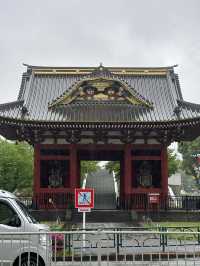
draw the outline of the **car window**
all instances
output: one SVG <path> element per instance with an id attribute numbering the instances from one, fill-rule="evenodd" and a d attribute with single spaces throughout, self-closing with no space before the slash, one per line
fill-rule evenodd
<path id="1" fill-rule="evenodd" d="M 31 215 L 28 209 L 23 203 L 18 200 L 15 200 L 18 205 L 22 211 L 29 221 L 31 223 L 38 223 L 36 219 Z"/>
<path id="2" fill-rule="evenodd" d="M 18 227 L 22 224 L 21 223 L 19 218 L 15 212 L 6 202 L 0 201 L 0 224 L 2 224 L 14 227 Z"/>

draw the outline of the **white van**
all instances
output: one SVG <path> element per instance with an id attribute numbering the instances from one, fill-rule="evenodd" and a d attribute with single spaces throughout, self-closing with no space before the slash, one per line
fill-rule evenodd
<path id="1" fill-rule="evenodd" d="M 50 265 L 51 257 L 51 247 L 48 235 L 44 233 L 49 231 L 49 227 L 46 225 L 37 223 L 37 222 L 30 214 L 28 210 L 23 203 L 18 200 L 16 196 L 6 191 L 0 190 L 0 265 L 27 266 L 29 265 L 34 266 L 41 266 Z M 29 235 L 28 232 L 35 232 L 36 234 Z M 16 235 L 18 233 L 23 233 L 23 234 Z M 3 233 L 10 233 L 8 234 L 1 234 Z M 27 235 L 25 234 L 27 231 Z"/>

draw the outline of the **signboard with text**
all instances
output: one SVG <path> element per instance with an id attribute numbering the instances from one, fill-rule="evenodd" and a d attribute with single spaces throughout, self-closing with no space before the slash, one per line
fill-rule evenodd
<path id="1" fill-rule="evenodd" d="M 152 204 L 158 204 L 160 199 L 160 194 L 158 193 L 149 193 L 149 203 Z"/>
<path id="2" fill-rule="evenodd" d="M 92 209 L 90 208 L 94 208 L 94 189 L 89 188 L 81 189 L 83 188 L 79 188 L 75 189 L 75 208 L 79 208 L 77 209 L 81 212 L 88 212 Z"/>

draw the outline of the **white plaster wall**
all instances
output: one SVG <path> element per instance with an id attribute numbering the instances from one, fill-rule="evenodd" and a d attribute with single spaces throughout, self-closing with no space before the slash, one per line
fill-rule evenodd
<path id="1" fill-rule="evenodd" d="M 83 139 L 77 144 L 94 144 L 92 137 L 91 139 Z M 122 142 L 118 139 L 109 139 L 108 142 L 108 144 L 125 144 Z M 41 143 L 44 144 L 55 144 L 54 139 L 55 138 L 47 138 Z M 57 140 L 57 144 L 71 144 L 64 139 L 64 138 L 58 138 Z M 137 139 L 131 144 L 145 144 L 145 143 L 144 139 Z M 147 143 L 150 144 L 159 144 L 159 143 L 156 139 L 152 138 L 153 139 L 148 139 Z M 99 141 L 98 144 L 106 144 L 102 141 Z"/>
<path id="2" fill-rule="evenodd" d="M 150 144 L 161 144 L 155 139 L 148 139 L 147 143 Z"/>
<path id="3" fill-rule="evenodd" d="M 144 144 L 144 139 L 136 139 L 134 143 L 135 144 Z"/>
<path id="4" fill-rule="evenodd" d="M 47 138 L 41 143 L 44 144 L 54 144 L 54 139 Z"/>

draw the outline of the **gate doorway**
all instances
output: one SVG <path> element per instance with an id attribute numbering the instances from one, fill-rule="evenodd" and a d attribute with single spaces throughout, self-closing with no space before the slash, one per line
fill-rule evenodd
<path id="1" fill-rule="evenodd" d="M 123 151 L 112 151 L 102 150 L 98 151 L 98 150 L 93 151 L 83 150 L 78 151 L 78 157 L 80 168 L 80 174 L 81 172 L 81 161 L 98 161 L 98 168 L 96 172 L 89 173 L 84 181 L 87 188 L 94 188 L 95 192 L 95 209 L 105 210 L 117 209 L 120 198 L 120 182 L 122 179 Z M 117 176 L 105 166 L 109 163 L 114 163 L 119 165 L 119 172 Z M 83 183 L 82 181 L 83 177 L 80 176 L 81 184 Z"/>

